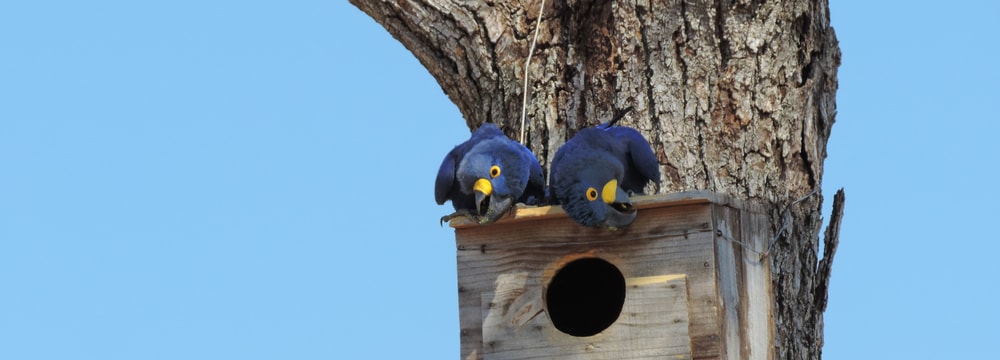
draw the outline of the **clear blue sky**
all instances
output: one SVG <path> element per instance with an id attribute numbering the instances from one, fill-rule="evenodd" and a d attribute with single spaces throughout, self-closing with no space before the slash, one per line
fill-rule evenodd
<path id="1" fill-rule="evenodd" d="M 469 134 L 459 113 L 416 59 L 366 15 L 342 1 L 285 3 L 176 1 L 168 2 L 93 1 L 89 2 L 6 2 L 0 10 L 0 359 L 202 359 L 457 358 L 459 340 L 453 232 L 438 226 L 438 217 L 451 209 L 433 203 L 432 183 L 442 156 Z M 847 187 L 848 204 L 831 286 L 824 354 L 831 359 L 882 358 L 984 358 L 995 355 L 1000 337 L 996 258 L 1000 253 L 996 231 L 998 144 L 998 4 L 986 0 L 963 3 L 832 1 L 832 17 L 843 51 L 837 119 L 829 149 L 823 190 L 829 201 L 837 187 Z"/>

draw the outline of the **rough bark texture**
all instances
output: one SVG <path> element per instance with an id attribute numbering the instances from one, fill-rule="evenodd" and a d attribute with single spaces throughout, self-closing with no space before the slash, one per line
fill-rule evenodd
<path id="1" fill-rule="evenodd" d="M 775 357 L 788 359 L 819 358 L 822 345 L 822 313 L 825 308 L 830 260 L 836 247 L 836 233 L 826 239 L 824 266 L 818 269 L 821 194 L 810 196 L 792 206 L 787 206 L 820 187 L 827 142 L 836 112 L 835 98 L 840 54 L 825 0 L 738 1 L 656 0 L 622 1 L 550 0 L 542 11 L 540 1 L 508 0 L 480 1 L 438 0 L 350 0 L 375 19 L 417 56 L 460 110 L 471 129 L 486 121 L 497 123 L 515 140 L 519 135 L 524 70 L 538 13 L 543 12 L 537 48 L 529 68 L 529 97 L 526 145 L 535 153 L 546 170 L 556 150 L 579 129 L 608 120 L 618 110 L 632 105 L 636 108 L 620 122 L 644 132 L 659 158 L 664 182 L 651 193 L 704 189 L 771 204 L 776 241 L 770 252 L 775 294 Z"/>

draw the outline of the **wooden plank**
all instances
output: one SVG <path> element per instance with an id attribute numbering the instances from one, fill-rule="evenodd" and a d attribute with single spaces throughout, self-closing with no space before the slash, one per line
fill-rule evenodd
<path id="1" fill-rule="evenodd" d="M 691 359 L 686 275 L 667 275 L 626 279 L 626 297 L 619 319 L 605 330 L 593 336 L 577 337 L 562 333 L 552 325 L 544 311 L 541 284 L 532 284 L 526 272 L 498 276 L 496 291 L 483 293 L 482 300 L 484 351 L 484 360 L 536 359 Z"/>
<path id="2" fill-rule="evenodd" d="M 770 238 L 769 233 L 770 224 L 767 215 L 723 206 L 715 205 L 714 217 L 716 232 L 716 240 L 717 270 L 719 274 L 719 289 L 723 305 L 723 347 L 726 359 L 769 359 L 773 357 L 773 350 L 770 341 L 772 335 L 771 310 L 770 268 L 766 258 L 761 258 L 761 253 L 765 250 Z"/>
<path id="3" fill-rule="evenodd" d="M 735 201 L 723 195 L 706 191 L 689 191 L 687 192 L 635 196 L 631 198 L 634 207 L 639 210 L 643 209 L 706 203 L 712 202 L 719 203 L 734 203 Z M 517 204 L 511 212 L 492 225 L 551 218 L 566 217 L 565 212 L 560 206 L 529 206 L 522 204 Z M 474 227 L 482 226 L 465 218 L 456 218 L 449 223 L 453 228 Z"/>
<path id="4" fill-rule="evenodd" d="M 463 359 L 478 359 L 484 355 L 482 297 L 485 293 L 497 294 L 497 280 L 504 274 L 523 274 L 525 284 L 543 284 L 546 276 L 570 259 L 590 256 L 603 258 L 618 267 L 626 278 L 632 278 L 673 274 L 687 274 L 691 347 L 693 358 L 713 358 L 719 355 L 718 297 L 715 286 L 715 263 L 711 211 L 708 203 L 691 204 L 643 209 L 630 227 L 616 231 L 611 231 L 581 227 L 565 217 L 537 218 L 530 221 L 515 222 L 502 226 L 479 226 L 456 228 L 462 355 Z"/>
<path id="5" fill-rule="evenodd" d="M 718 289 L 721 305 L 719 315 L 721 319 L 722 345 L 722 358 L 729 360 L 742 360 L 742 343 L 740 333 L 742 326 L 740 310 L 741 304 L 741 288 L 742 284 L 741 273 L 742 261 L 737 242 L 740 240 L 739 210 L 719 205 L 714 205 L 713 220 L 715 224 L 715 245 L 718 279 Z"/>
<path id="6" fill-rule="evenodd" d="M 773 327 L 771 310 L 772 298 L 769 257 L 759 256 L 766 249 L 771 239 L 770 222 L 766 215 L 743 211 L 741 215 L 743 242 L 746 246 L 743 249 L 743 275 L 745 286 L 744 302 L 746 317 L 746 335 L 744 339 L 747 352 L 745 359 L 753 359 L 766 360 L 773 359 L 772 333 Z"/>

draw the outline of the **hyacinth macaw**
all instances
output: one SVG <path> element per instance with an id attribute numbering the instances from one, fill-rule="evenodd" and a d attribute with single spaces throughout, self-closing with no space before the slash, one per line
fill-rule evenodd
<path id="1" fill-rule="evenodd" d="M 508 138 L 495 124 L 485 123 L 472 133 L 470 139 L 454 147 L 445 157 L 439 169 L 435 184 L 435 197 L 438 204 L 443 205 L 447 200 L 451 200 L 456 212 L 441 218 L 442 223 L 461 216 L 467 217 L 481 224 L 489 224 L 499 219 L 517 202 L 534 205 L 544 200 L 544 188 L 545 184 L 542 171 L 536 157 L 523 145 Z"/>
<path id="2" fill-rule="evenodd" d="M 658 184 L 660 177 L 659 165 L 649 143 L 636 129 L 614 125 L 630 108 L 621 113 L 613 120 L 595 127 L 582 129 L 556 152 L 550 172 L 550 192 L 573 220 L 584 226 L 617 229 L 631 224 L 637 215 L 629 199 L 629 193 L 642 193 L 644 187 L 650 180 Z"/>

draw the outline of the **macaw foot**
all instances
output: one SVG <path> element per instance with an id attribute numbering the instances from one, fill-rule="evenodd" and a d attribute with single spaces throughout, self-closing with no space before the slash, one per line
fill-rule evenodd
<path id="1" fill-rule="evenodd" d="M 467 209 L 458 210 L 454 213 L 447 215 L 441 217 L 439 223 L 442 227 L 444 222 L 449 222 L 456 218 L 464 217 L 478 223 L 481 221 L 480 217 L 471 211 Z"/>

